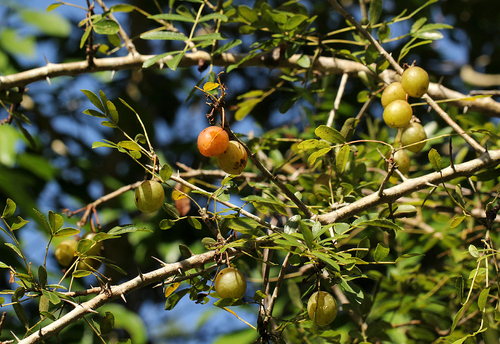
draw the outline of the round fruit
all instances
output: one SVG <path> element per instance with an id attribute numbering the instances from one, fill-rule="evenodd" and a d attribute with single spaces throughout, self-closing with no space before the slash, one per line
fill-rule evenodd
<path id="1" fill-rule="evenodd" d="M 59 243 L 56 248 L 55 253 L 55 258 L 62 266 L 66 267 L 70 266 L 77 251 L 77 246 L 78 246 L 77 242 L 73 239 L 66 239 Z"/>
<path id="2" fill-rule="evenodd" d="M 425 145 L 425 142 L 421 142 L 422 141 L 427 139 L 426 133 L 423 127 L 420 123 L 412 122 L 403 129 L 401 137 L 401 143 L 405 146 L 409 146 L 405 148 L 412 152 L 416 153 L 421 151 Z M 416 144 L 418 142 L 421 143 Z"/>
<path id="3" fill-rule="evenodd" d="M 220 271 L 216 278 L 215 283 L 215 289 L 220 298 L 228 298 L 241 299 L 245 294 L 247 287 L 247 283 L 245 278 L 241 272 L 235 268 L 230 267 Z"/>
<path id="4" fill-rule="evenodd" d="M 99 256 L 101 252 L 102 244 L 99 242 L 95 242 L 93 239 L 96 234 L 91 232 L 84 235 L 80 240 L 89 240 L 92 242 L 92 246 L 85 252 L 80 252 L 88 256 Z M 97 259 L 87 257 L 83 259 L 79 262 L 77 266 L 77 270 L 81 270 L 92 271 L 99 269 L 101 265 L 101 261 Z"/>
<path id="5" fill-rule="evenodd" d="M 411 161 L 409 156 L 405 149 L 400 149 L 394 153 L 394 161 L 397 166 L 398 166 L 398 170 L 403 174 L 407 174 L 409 171 L 411 165 Z"/>
<path id="6" fill-rule="evenodd" d="M 201 154 L 207 157 L 213 157 L 217 156 L 221 154 L 227 149 L 229 141 L 229 137 L 227 133 L 223 128 L 216 126 L 211 126 L 206 128 L 199 134 L 197 142 L 198 148 Z"/>
<path id="7" fill-rule="evenodd" d="M 404 71 L 402 77 L 401 82 L 404 89 L 408 94 L 412 97 L 420 98 L 427 92 L 429 84 L 429 77 L 427 72 L 423 69 L 419 67 L 415 66 L 409 68 Z"/>
<path id="8" fill-rule="evenodd" d="M 144 213 L 151 213 L 159 209 L 163 205 L 164 197 L 165 197 L 164 190 L 161 184 L 155 181 L 147 180 L 149 181 L 145 181 L 135 190 L 134 199 L 136 205 L 139 210 Z"/>
<path id="9" fill-rule="evenodd" d="M 310 318 L 314 321 L 320 326 L 324 326 L 328 325 L 333 322 L 337 315 L 338 309 L 337 303 L 334 297 L 330 293 L 322 291 L 313 293 L 309 300 L 307 306 L 307 311 Z"/>
<path id="10" fill-rule="evenodd" d="M 401 128 L 406 126 L 410 121 L 413 115 L 412 107 L 406 101 L 402 100 L 396 100 L 387 105 L 383 113 L 383 118 L 385 122 L 389 127 L 394 128 Z"/>
<path id="11" fill-rule="evenodd" d="M 217 156 L 217 160 L 219 167 L 227 173 L 234 175 L 239 175 L 244 169 L 247 163 L 247 153 L 243 145 L 236 141 L 229 141 L 228 147 L 221 155 Z"/>
<path id="12" fill-rule="evenodd" d="M 402 100 L 406 101 L 407 97 L 407 95 L 401 83 L 397 82 L 392 83 L 386 87 L 382 94 L 381 103 L 384 108 L 392 102 L 396 100 Z"/>

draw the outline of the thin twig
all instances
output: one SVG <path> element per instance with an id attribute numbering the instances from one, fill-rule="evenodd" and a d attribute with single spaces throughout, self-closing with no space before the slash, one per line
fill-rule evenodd
<path id="1" fill-rule="evenodd" d="M 327 126 L 331 127 L 333 124 L 334 118 L 337 110 L 338 110 L 343 93 L 345 89 L 346 84 L 349 74 L 345 72 L 342 76 L 340 83 L 334 103 L 334 105 L 332 109 L 329 114 L 329 117 L 327 122 Z"/>

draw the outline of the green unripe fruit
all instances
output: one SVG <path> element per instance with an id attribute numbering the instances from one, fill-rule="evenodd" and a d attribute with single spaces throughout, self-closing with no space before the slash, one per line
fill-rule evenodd
<path id="1" fill-rule="evenodd" d="M 390 127 L 395 129 L 405 127 L 410 121 L 413 115 L 412 107 L 406 101 L 402 100 L 396 100 L 388 104 L 383 113 L 383 118 L 386 124 Z"/>
<path id="2" fill-rule="evenodd" d="M 247 163 L 247 153 L 244 147 L 239 142 L 235 141 L 229 141 L 228 147 L 221 155 L 217 156 L 217 160 L 219 167 L 227 173 L 234 175 L 239 175 L 244 169 Z"/>
<path id="3" fill-rule="evenodd" d="M 426 133 L 423 127 L 420 123 L 412 122 L 403 129 L 401 137 L 401 142 L 406 149 L 412 152 L 416 153 L 421 151 L 425 145 L 425 142 L 421 142 L 422 141 L 427 139 Z M 417 142 L 421 143 L 416 144 Z"/>
<path id="4" fill-rule="evenodd" d="M 402 76 L 401 83 L 406 93 L 412 97 L 419 98 L 423 96 L 427 92 L 429 84 L 429 77 L 427 72 L 423 69 L 419 67 L 415 66 L 409 68 L 404 71 Z"/>
<path id="5" fill-rule="evenodd" d="M 316 292 L 309 298 L 307 306 L 307 311 L 310 318 L 314 321 L 320 326 L 326 326 L 333 322 L 337 315 L 338 309 L 337 303 L 334 297 L 330 293 L 322 291 L 318 291 L 320 292 Z"/>
<path id="6" fill-rule="evenodd" d="M 386 87 L 382 94 L 381 101 L 382 105 L 384 108 L 392 102 L 396 100 L 402 100 L 406 101 L 407 97 L 407 94 L 403 88 L 402 84 L 398 82 L 394 82 L 392 83 Z"/>
<path id="7" fill-rule="evenodd" d="M 235 268 L 230 267 L 220 271 L 216 278 L 215 283 L 215 289 L 220 298 L 228 298 L 241 299 L 245 294 L 247 287 L 247 283 L 245 278 L 241 272 Z"/>
<path id="8" fill-rule="evenodd" d="M 66 267 L 70 266 L 75 256 L 77 249 L 78 243 L 73 239 L 66 239 L 59 243 L 55 251 L 55 258 L 62 266 Z"/>
<path id="9" fill-rule="evenodd" d="M 139 210 L 144 213 L 151 213 L 159 209 L 163 204 L 164 199 L 165 195 L 164 190 L 161 184 L 155 181 L 147 180 L 149 181 L 145 181 L 135 190 L 134 199 L 136 205 Z"/>
<path id="10" fill-rule="evenodd" d="M 85 252 L 81 252 L 88 256 L 98 256 L 101 254 L 102 246 L 101 242 L 95 242 L 93 239 L 96 234 L 91 232 L 86 234 L 79 240 L 87 240 L 92 242 L 92 246 Z M 95 271 L 100 267 L 102 263 L 100 260 L 88 257 L 79 261 L 77 265 L 77 270 Z"/>
<path id="11" fill-rule="evenodd" d="M 409 171 L 411 164 L 411 160 L 408 154 L 405 149 L 400 149 L 394 153 L 394 161 L 397 166 L 398 166 L 398 170 L 403 174 L 407 174 Z"/>

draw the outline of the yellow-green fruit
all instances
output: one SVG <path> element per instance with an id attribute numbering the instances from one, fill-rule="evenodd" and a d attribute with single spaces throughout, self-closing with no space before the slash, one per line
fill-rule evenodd
<path id="1" fill-rule="evenodd" d="M 85 234 L 80 240 L 88 240 L 93 241 L 93 245 L 85 252 L 81 252 L 88 256 L 99 256 L 101 253 L 102 246 L 101 242 L 94 242 L 93 239 L 96 234 L 91 232 Z M 99 269 L 102 264 L 100 260 L 92 258 L 85 258 L 79 262 L 77 266 L 77 270 L 81 270 L 92 271 Z"/>
<path id="2" fill-rule="evenodd" d="M 70 266 L 75 256 L 77 249 L 78 243 L 73 239 L 66 239 L 59 243 L 55 251 L 55 258 L 62 266 L 66 267 Z"/>
<path id="3" fill-rule="evenodd" d="M 307 311 L 310 318 L 314 321 L 320 326 L 326 326 L 333 322 L 337 315 L 338 309 L 337 303 L 334 297 L 330 293 L 322 291 L 313 293 L 309 300 L 307 306 Z"/>
<path id="4" fill-rule="evenodd" d="M 403 146 L 407 146 L 405 149 L 415 153 L 421 151 L 425 145 L 425 142 L 420 142 L 427 139 L 426 133 L 423 127 L 420 123 L 412 122 L 403 129 L 401 137 L 401 142 Z"/>
<path id="5" fill-rule="evenodd" d="M 392 102 L 396 100 L 402 100 L 406 101 L 407 97 L 407 95 L 401 83 L 399 82 L 393 82 L 387 86 L 382 94 L 381 101 L 382 105 L 384 108 Z"/>
<path id="6" fill-rule="evenodd" d="M 390 127 L 395 129 L 405 127 L 410 121 L 413 115 L 412 107 L 406 101 L 402 100 L 396 100 L 387 105 L 383 113 L 383 118 L 385 123 Z"/>
<path id="7" fill-rule="evenodd" d="M 404 149 L 400 149 L 394 153 L 394 161 L 397 166 L 398 166 L 398 170 L 403 174 L 407 174 L 409 171 L 411 164 L 411 160 L 408 154 Z"/>
<path id="8" fill-rule="evenodd" d="M 241 272 L 235 268 L 230 267 L 220 271 L 216 278 L 215 283 L 215 289 L 220 298 L 228 298 L 241 299 L 245 294 L 247 287 L 247 283 L 245 278 Z"/>
<path id="9" fill-rule="evenodd" d="M 219 167 L 227 173 L 234 175 L 239 175 L 244 169 L 247 163 L 247 153 L 244 147 L 239 142 L 235 141 L 229 141 L 228 147 L 221 155 L 217 156 L 217 160 Z"/>
<path id="10" fill-rule="evenodd" d="M 164 190 L 161 184 L 155 181 L 147 180 L 149 181 L 145 181 L 135 190 L 134 199 L 136 205 L 139 210 L 144 213 L 151 213 L 159 209 L 163 205 L 164 197 L 165 197 Z"/>
<path id="11" fill-rule="evenodd" d="M 406 93 L 412 97 L 420 98 L 427 92 L 429 84 L 429 77 L 427 72 L 423 69 L 419 67 L 415 66 L 409 68 L 404 71 L 401 79 L 401 83 Z"/>

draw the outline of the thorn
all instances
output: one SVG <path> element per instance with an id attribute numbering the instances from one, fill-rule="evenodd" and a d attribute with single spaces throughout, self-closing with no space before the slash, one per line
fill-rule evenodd
<path id="1" fill-rule="evenodd" d="M 120 296 L 123 300 L 126 304 L 127 302 L 127 301 L 124 294 L 120 294 Z"/>
<path id="2" fill-rule="evenodd" d="M 140 269 L 137 267 L 138 273 L 141 280 L 142 281 L 144 281 L 144 277 Z"/>
<path id="3" fill-rule="evenodd" d="M 44 53 L 43 55 L 47 65 L 51 64 L 50 63 L 48 59 Z"/>
<path id="4" fill-rule="evenodd" d="M 47 75 L 46 79 L 49 85 L 50 86 L 51 86 L 51 82 L 49 77 Z"/>
<path id="5" fill-rule="evenodd" d="M 158 261 L 163 267 L 167 265 L 168 265 L 168 264 L 153 256 L 152 257 L 152 258 Z"/>
<path id="6" fill-rule="evenodd" d="M 163 61 L 161 61 L 159 67 L 159 69 L 163 69 L 164 68 L 164 64 Z"/>
<path id="7" fill-rule="evenodd" d="M 19 342 L 20 342 L 19 338 L 11 331 L 10 332 L 15 339 Z"/>
<path id="8" fill-rule="evenodd" d="M 111 73 L 110 80 L 113 80 L 114 76 L 116 71 L 114 70 L 112 70 Z"/>

